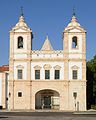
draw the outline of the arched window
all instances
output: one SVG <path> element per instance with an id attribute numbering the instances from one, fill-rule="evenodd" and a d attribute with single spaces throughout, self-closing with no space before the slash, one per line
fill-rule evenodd
<path id="1" fill-rule="evenodd" d="M 72 39 L 72 48 L 77 48 L 78 44 L 77 46 L 77 37 L 75 35 Z"/>
<path id="2" fill-rule="evenodd" d="M 23 37 L 19 36 L 18 39 L 18 49 L 23 48 Z"/>

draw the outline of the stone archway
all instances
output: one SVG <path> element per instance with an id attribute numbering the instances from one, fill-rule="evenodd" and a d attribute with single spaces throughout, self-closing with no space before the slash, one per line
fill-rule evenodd
<path id="1" fill-rule="evenodd" d="M 53 90 L 47 89 L 43 89 L 45 90 L 41 90 L 35 94 L 35 109 L 59 109 L 60 105 L 60 101 L 59 100 L 60 96 L 58 92 Z"/>

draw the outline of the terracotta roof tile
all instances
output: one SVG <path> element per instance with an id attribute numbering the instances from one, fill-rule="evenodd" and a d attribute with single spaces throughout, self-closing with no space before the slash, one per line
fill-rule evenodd
<path id="1" fill-rule="evenodd" d="M 4 65 L 0 67 L 0 72 L 9 71 L 9 65 Z"/>

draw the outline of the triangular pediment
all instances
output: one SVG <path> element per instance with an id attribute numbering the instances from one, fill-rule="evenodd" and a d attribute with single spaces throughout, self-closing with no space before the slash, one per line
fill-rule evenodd
<path id="1" fill-rule="evenodd" d="M 23 69 L 25 67 L 21 65 L 17 65 L 19 66 L 16 66 L 16 68 L 20 68 Z"/>
<path id="2" fill-rule="evenodd" d="M 72 18 L 71 22 L 70 22 L 64 30 L 64 32 L 86 32 L 86 31 L 78 22 L 76 16 L 73 15 Z"/>
<path id="3" fill-rule="evenodd" d="M 20 16 L 18 23 L 12 28 L 11 32 L 32 32 L 32 31 L 25 22 L 24 20 L 24 16 Z"/>
<path id="4" fill-rule="evenodd" d="M 38 70 L 42 68 L 38 65 L 37 65 L 33 68 Z"/>
<path id="5" fill-rule="evenodd" d="M 79 69 L 79 67 L 75 65 L 70 68 L 74 69 Z"/>

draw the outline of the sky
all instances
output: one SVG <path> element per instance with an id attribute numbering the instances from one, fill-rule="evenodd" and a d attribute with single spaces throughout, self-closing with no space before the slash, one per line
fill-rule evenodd
<path id="1" fill-rule="evenodd" d="M 34 37 L 33 40 L 33 45 L 32 43 L 33 50 L 37 50 L 41 49 L 47 35 L 49 36 L 49 39 L 52 45 L 55 50 L 62 50 L 63 46 L 62 41 L 62 33 L 64 29 L 68 24 L 71 20 L 73 12 L 73 8 L 75 7 L 75 12 L 79 23 L 85 28 L 87 32 L 86 37 L 86 57 L 87 61 L 93 58 L 96 53 L 96 0 L 0 0 L 0 66 L 4 65 L 9 64 L 9 32 L 15 25 L 17 23 L 20 16 L 21 11 L 21 7 L 23 7 L 23 11 L 26 23 L 32 29 Z"/>

